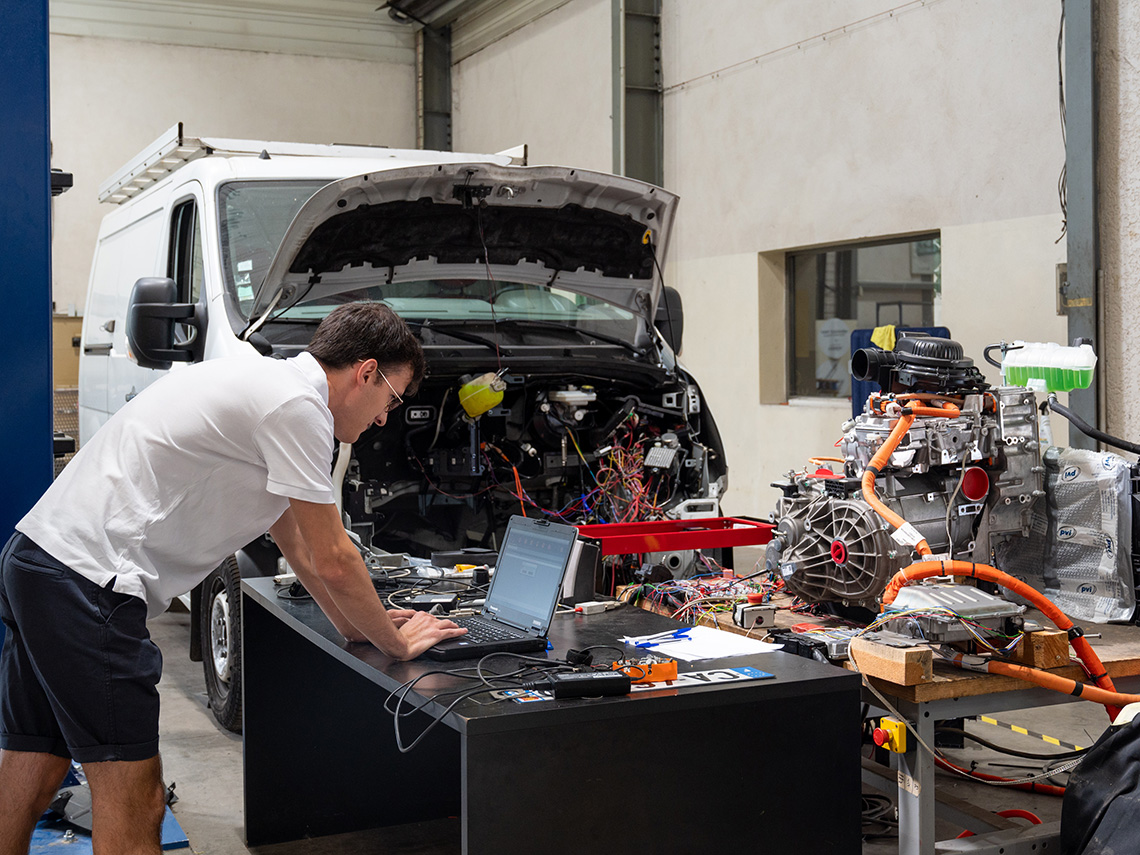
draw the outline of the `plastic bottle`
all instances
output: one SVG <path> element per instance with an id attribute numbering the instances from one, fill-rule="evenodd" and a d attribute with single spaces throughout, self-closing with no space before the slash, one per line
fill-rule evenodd
<path id="1" fill-rule="evenodd" d="M 459 402 L 470 418 L 475 419 L 496 406 L 503 400 L 506 383 L 497 373 L 489 372 L 472 379 L 466 377 L 459 391 Z"/>
<path id="2" fill-rule="evenodd" d="M 1036 391 L 1065 392 L 1090 387 L 1097 358 L 1090 345 L 1085 344 L 1075 347 L 1063 346 L 1053 342 L 1038 343 L 1015 341 L 1014 346 L 1004 351 L 1002 362 L 1003 381 L 1009 385 L 1024 386 Z"/>

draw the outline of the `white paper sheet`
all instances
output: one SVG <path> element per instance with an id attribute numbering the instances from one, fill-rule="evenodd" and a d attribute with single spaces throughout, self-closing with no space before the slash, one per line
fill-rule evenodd
<path id="1" fill-rule="evenodd" d="M 627 643 L 651 651 L 655 654 L 686 661 L 724 658 L 770 652 L 782 649 L 782 644 L 775 644 L 705 626 L 689 627 L 684 638 L 663 638 L 659 641 L 654 641 L 654 636 L 645 636 L 622 639 Z"/>

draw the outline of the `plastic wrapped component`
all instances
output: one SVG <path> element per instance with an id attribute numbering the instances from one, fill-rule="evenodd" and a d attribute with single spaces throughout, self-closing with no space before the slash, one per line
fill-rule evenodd
<path id="1" fill-rule="evenodd" d="M 1031 538 L 998 550 L 999 567 L 1039 589 L 1072 619 L 1101 623 L 1130 620 L 1137 604 L 1131 553 L 1132 537 L 1131 469 L 1125 460 L 1113 454 L 1057 447 L 1049 449 L 1045 454 L 1047 504 L 1038 511 Z"/>
<path id="2" fill-rule="evenodd" d="M 1007 384 L 1027 387 L 1037 391 L 1062 392 L 1088 388 L 1091 383 L 1097 358 L 1090 345 L 1084 344 L 1074 347 L 1063 346 L 1052 342 L 1041 343 L 1017 341 L 1003 353 L 1002 364 L 1003 376 Z"/>

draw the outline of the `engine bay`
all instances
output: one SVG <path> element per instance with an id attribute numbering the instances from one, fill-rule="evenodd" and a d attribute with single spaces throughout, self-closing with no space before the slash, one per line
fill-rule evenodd
<path id="1" fill-rule="evenodd" d="M 416 395 L 381 429 L 371 429 L 356 442 L 344 482 L 345 512 L 364 545 L 418 555 L 466 547 L 494 548 L 511 514 L 540 515 L 568 523 L 615 522 L 656 519 L 681 514 L 691 499 L 715 499 L 724 491 L 726 472 L 719 437 L 696 386 L 682 375 L 655 389 L 621 380 L 582 381 L 582 376 L 515 374 L 507 370 L 498 375 L 501 399 L 474 417 L 461 405 L 462 391 L 470 385 L 470 376 L 452 380 L 429 377 Z"/>

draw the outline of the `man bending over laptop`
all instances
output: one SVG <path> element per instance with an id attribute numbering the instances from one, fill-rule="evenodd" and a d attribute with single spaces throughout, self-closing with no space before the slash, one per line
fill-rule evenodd
<path id="1" fill-rule="evenodd" d="M 136 855 L 159 853 L 164 796 L 158 744 L 160 653 L 147 633 L 146 618 L 163 612 L 171 600 L 198 585 L 226 556 L 269 530 L 297 575 L 340 633 L 352 641 L 368 641 L 395 659 L 412 659 L 439 641 L 465 632 L 424 612 L 385 610 L 336 510 L 331 473 L 334 439 L 352 443 L 371 425 L 379 425 L 421 382 L 426 367 L 419 343 L 399 317 L 380 304 L 350 304 L 337 308 L 318 328 L 307 352 L 287 360 L 249 357 L 206 361 L 166 375 L 121 409 L 84 446 L 23 520 L 0 555 L 0 615 L 8 632 L 0 662 L 0 855 L 27 853 L 33 825 L 51 801 L 73 758 L 82 763 L 92 792 L 93 844 L 96 852 Z"/>

